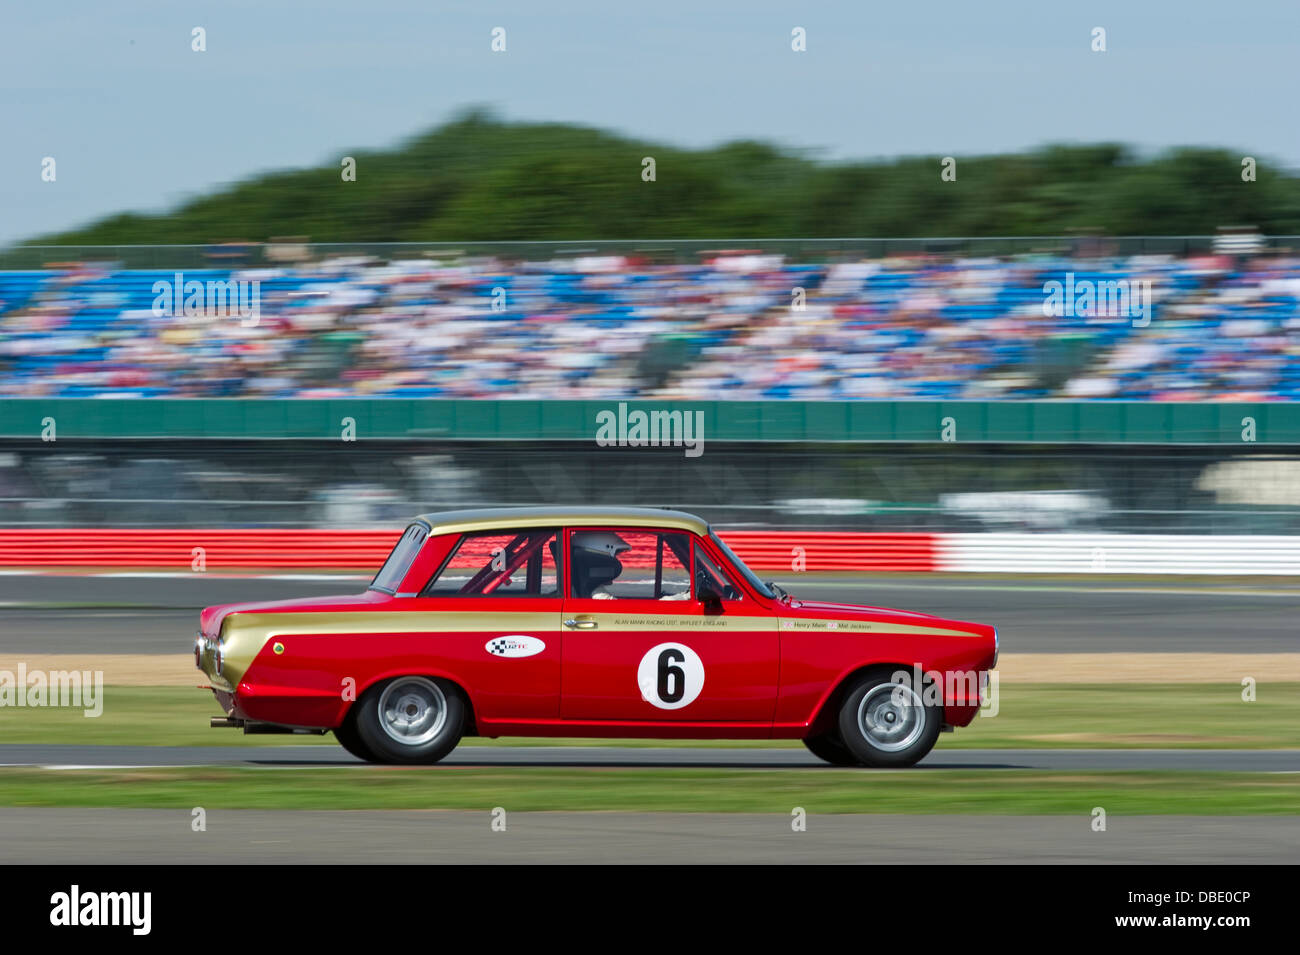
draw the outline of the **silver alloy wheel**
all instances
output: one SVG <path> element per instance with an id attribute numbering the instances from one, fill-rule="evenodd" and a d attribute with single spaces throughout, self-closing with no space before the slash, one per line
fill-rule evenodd
<path id="1" fill-rule="evenodd" d="M 405 746 L 419 746 L 436 737 L 444 727 L 447 717 L 447 703 L 445 695 L 438 685 L 427 678 L 411 676 L 395 679 L 385 687 L 378 701 L 379 721 L 384 731 L 391 739 Z"/>
<path id="2" fill-rule="evenodd" d="M 926 724 L 926 711 L 920 696 L 909 686 L 897 683 L 887 683 L 875 686 L 865 694 L 858 708 L 858 725 L 865 739 L 875 748 L 884 752 L 897 752 L 910 746 L 922 735 Z"/>

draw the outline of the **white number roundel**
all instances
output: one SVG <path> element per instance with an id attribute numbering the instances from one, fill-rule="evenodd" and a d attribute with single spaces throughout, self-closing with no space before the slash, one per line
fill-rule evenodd
<path id="1" fill-rule="evenodd" d="M 662 643 L 650 649 L 642 658 L 638 668 L 637 679 L 642 698 L 657 708 L 670 710 L 685 707 L 697 699 L 703 688 L 705 676 L 703 664 L 698 655 L 690 647 L 677 643 Z"/>

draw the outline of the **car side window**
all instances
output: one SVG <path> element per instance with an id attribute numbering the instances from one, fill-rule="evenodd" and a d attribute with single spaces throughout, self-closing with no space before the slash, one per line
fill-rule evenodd
<path id="1" fill-rule="evenodd" d="M 640 529 L 618 529 L 600 530 L 584 528 L 573 530 L 570 535 L 570 564 L 571 596 L 581 599 L 689 600 L 691 596 L 690 560 L 690 539 L 686 533 Z"/>
<path id="2" fill-rule="evenodd" d="M 696 546 L 695 551 L 696 591 L 698 600 L 699 594 L 708 591 L 718 594 L 723 601 L 737 601 L 742 599 L 741 591 L 737 588 L 729 575 L 700 547 Z"/>
<path id="3" fill-rule="evenodd" d="M 560 576 L 558 570 L 559 546 L 557 529 L 524 529 L 497 531 L 464 535 L 450 555 L 421 592 L 421 596 L 432 597 L 464 596 L 529 597 L 558 597 Z"/>

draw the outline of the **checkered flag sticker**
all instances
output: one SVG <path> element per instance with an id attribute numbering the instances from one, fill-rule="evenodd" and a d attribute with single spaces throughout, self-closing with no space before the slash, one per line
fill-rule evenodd
<path id="1" fill-rule="evenodd" d="M 526 657 L 535 655 L 545 650 L 545 642 L 533 636 L 516 634 L 493 638 L 484 644 L 484 649 L 491 655 L 508 658 Z"/>

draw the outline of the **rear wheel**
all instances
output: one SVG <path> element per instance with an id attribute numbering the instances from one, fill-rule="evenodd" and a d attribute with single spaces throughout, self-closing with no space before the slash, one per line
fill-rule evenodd
<path id="1" fill-rule="evenodd" d="M 345 718 L 344 723 L 333 730 L 336 739 L 345 750 L 360 759 L 367 761 L 375 761 L 376 757 L 362 742 L 353 720 L 353 714 L 349 713 Z"/>
<path id="2" fill-rule="evenodd" d="M 392 763 L 434 763 L 449 754 L 461 737 L 465 714 L 465 705 L 459 689 L 448 681 L 413 675 L 394 678 L 369 689 L 357 703 L 356 729 L 362 745 L 372 753 L 375 760 Z"/>
<path id="3" fill-rule="evenodd" d="M 875 767 L 904 767 L 913 765 L 929 753 L 936 741 L 943 724 L 943 706 L 925 704 L 922 696 L 923 688 L 913 686 L 912 675 L 905 671 L 896 682 L 884 674 L 868 675 L 847 695 L 841 707 L 839 718 L 840 736 L 847 748 L 865 765 Z"/>
<path id="4" fill-rule="evenodd" d="M 815 755 L 832 765 L 841 766 L 861 766 L 861 762 L 834 733 L 827 733 L 820 735 L 803 739 L 804 745 Z"/>

